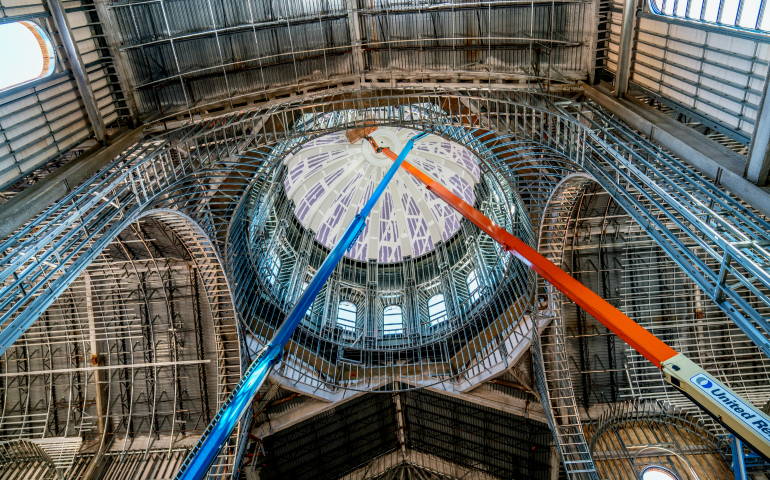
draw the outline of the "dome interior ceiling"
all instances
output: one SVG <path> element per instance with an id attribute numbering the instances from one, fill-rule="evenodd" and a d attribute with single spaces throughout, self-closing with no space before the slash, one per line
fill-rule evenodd
<path id="1" fill-rule="evenodd" d="M 325 246 L 331 248 L 382 179 L 392 163 L 384 154 L 378 154 L 365 139 L 351 145 L 343 132 L 336 132 L 319 138 L 305 144 L 300 151 L 284 159 L 289 171 L 284 185 L 288 197 L 294 201 L 296 218 L 306 227 L 316 232 L 316 239 Z M 447 241 L 460 227 L 461 216 L 404 170 L 399 169 L 368 218 L 364 229 L 354 245 L 346 254 L 350 258 L 364 262 L 371 258 L 381 263 L 397 262 L 408 256 L 415 257 L 431 252 L 438 241 Z M 470 204 L 475 202 L 474 187 L 479 180 L 478 160 L 468 149 L 434 135 L 429 135 L 415 144 L 407 160 Z M 387 146 L 398 153 L 418 131 L 400 128 L 380 128 L 371 135 L 380 145 Z"/>

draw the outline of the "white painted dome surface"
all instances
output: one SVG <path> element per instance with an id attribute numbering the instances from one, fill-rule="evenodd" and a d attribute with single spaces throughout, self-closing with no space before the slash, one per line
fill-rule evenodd
<path id="1" fill-rule="evenodd" d="M 287 196 L 295 202 L 295 215 L 302 225 L 316 232 L 316 240 L 331 248 L 362 207 L 393 163 L 383 154 L 377 154 L 366 141 L 361 140 L 355 144 L 349 144 L 344 132 L 336 132 L 306 143 L 299 152 L 287 156 L 285 160 L 288 170 L 285 186 Z M 363 262 L 373 257 L 380 263 L 397 262 L 408 256 L 416 257 L 432 251 L 436 242 L 449 239 L 460 227 L 460 215 L 429 191 L 416 179 L 403 169 L 399 169 L 373 210 L 362 233 L 346 256 Z M 479 170 L 477 158 L 465 147 L 430 134 L 417 142 L 407 157 L 408 161 L 473 206 L 475 199 L 473 188 L 479 180 Z M 419 132 L 410 129 L 381 127 L 371 135 L 382 146 L 388 146 L 398 154 L 408 140 Z"/>

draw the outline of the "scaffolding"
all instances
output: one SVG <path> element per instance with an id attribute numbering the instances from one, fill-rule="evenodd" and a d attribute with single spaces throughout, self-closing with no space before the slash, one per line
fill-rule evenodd
<path id="1" fill-rule="evenodd" d="M 583 171 L 600 183 L 692 280 L 766 355 L 770 346 L 766 319 L 770 281 L 765 267 L 770 259 L 766 246 L 770 223 L 692 169 L 626 127 L 593 103 L 554 98 L 540 93 L 473 90 L 464 91 L 370 90 L 364 98 L 323 96 L 245 110 L 155 135 L 124 152 L 108 167 L 3 242 L 2 279 L 0 349 L 7 350 L 42 312 L 46 311 L 114 238 L 134 221 L 160 208 L 168 217 L 179 211 L 211 239 L 210 263 L 222 256 L 228 276 L 220 282 L 238 284 L 238 297 L 229 317 L 255 318 L 259 311 L 242 306 L 258 305 L 254 297 L 264 294 L 256 272 L 234 275 L 230 272 L 248 271 L 246 253 L 250 250 L 251 231 L 253 190 L 269 186 L 281 157 L 312 138 L 357 126 L 357 116 L 338 115 L 334 112 L 377 110 L 366 118 L 381 126 L 395 126 L 421 130 L 427 128 L 472 150 L 483 165 L 517 190 L 532 224 L 538 225 L 553 190 L 568 174 Z M 321 369 L 307 365 L 305 351 L 295 350 L 283 365 L 301 374 L 311 388 L 326 388 L 338 380 L 316 374 Z M 495 357 L 514 330 L 501 333 L 493 343 L 478 343 L 480 371 L 494 367 L 480 360 Z M 531 316 L 522 322 L 509 322 L 525 339 L 534 321 Z M 383 365 L 393 365 L 400 357 L 385 355 Z M 532 105 L 552 105 L 553 109 Z M 554 346 L 564 339 L 554 338 Z"/>

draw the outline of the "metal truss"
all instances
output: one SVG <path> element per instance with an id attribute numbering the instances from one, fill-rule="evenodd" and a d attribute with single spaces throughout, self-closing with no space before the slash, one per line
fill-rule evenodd
<path id="1" fill-rule="evenodd" d="M 403 410 L 405 441 L 409 448 L 436 456 L 458 465 L 476 469 L 499 478 L 524 479 L 549 478 L 551 471 L 550 458 L 551 432 L 542 424 L 452 398 L 427 390 L 400 392 L 397 404 Z M 445 446 L 454 445 L 452 449 Z"/>
<path id="2" fill-rule="evenodd" d="M 590 148 L 593 153 L 584 164 L 586 169 L 696 283 L 741 329 L 766 355 L 770 356 L 770 323 L 766 318 L 770 310 L 770 250 L 770 222 L 714 184 L 696 171 L 588 102 L 571 111 L 578 118 L 584 119 L 597 130 L 591 137 Z"/>
<path id="3" fill-rule="evenodd" d="M 550 431 L 543 423 L 472 403 L 427 389 L 387 394 L 371 393 L 348 401 L 330 411 L 269 435 L 264 440 L 266 455 L 262 460 L 265 465 L 260 474 L 263 478 L 290 478 L 298 480 L 320 478 L 351 480 L 369 478 L 382 478 L 383 473 L 404 467 L 417 466 L 442 474 L 441 478 L 504 479 L 550 479 L 552 470 L 552 439 Z"/>
<path id="4" fill-rule="evenodd" d="M 575 0 L 542 1 L 454 0 L 428 6 L 420 2 L 370 2 L 345 0 L 289 2 L 254 1 L 246 4 L 232 1 L 217 4 L 208 0 L 115 0 L 109 2 L 108 9 L 121 50 L 130 66 L 140 110 L 146 115 L 199 111 L 214 104 L 231 106 L 279 91 L 289 92 L 323 90 L 347 83 L 360 84 L 366 73 L 376 73 L 390 81 L 421 81 L 429 75 L 491 82 L 530 80 L 547 82 L 570 81 L 585 78 L 590 53 L 582 43 L 592 26 L 582 20 L 590 15 L 591 7 Z"/>
<path id="5" fill-rule="evenodd" d="M 40 445 L 55 458 L 56 466 L 66 473 L 84 439 L 88 449 L 95 449 L 97 461 L 108 454 L 131 455 L 159 450 L 170 451 L 190 443 L 212 417 L 212 411 L 230 391 L 240 374 L 240 351 L 235 318 L 225 276 L 209 243 L 188 219 L 175 212 L 156 211 L 123 231 L 90 265 L 2 357 L 0 404 L 0 439 L 24 437 Z M 235 461 L 235 439 L 219 460 L 221 473 L 230 471 Z"/>
<path id="6" fill-rule="evenodd" d="M 622 248 L 620 290 L 623 310 L 648 330 L 691 358 L 712 375 L 732 388 L 755 405 L 762 407 L 770 400 L 770 360 L 759 349 L 717 305 L 709 301 L 708 297 L 646 233 L 637 223 L 629 222 L 624 229 L 625 243 Z M 636 353 L 625 347 L 625 374 L 630 382 L 621 392 L 625 398 L 661 400 L 697 418 L 712 431 L 726 433 L 720 425 L 675 389 L 667 387 L 656 368 Z"/>

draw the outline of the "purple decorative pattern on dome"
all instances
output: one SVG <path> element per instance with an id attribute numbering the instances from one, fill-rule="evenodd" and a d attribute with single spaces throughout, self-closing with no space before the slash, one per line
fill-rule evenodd
<path id="1" fill-rule="evenodd" d="M 348 257 L 365 262 L 368 251 L 370 224 L 371 215 L 366 221 L 365 227 L 348 253 Z M 370 197 L 380 179 L 375 177 L 376 169 L 372 169 L 372 171 L 368 177 L 367 183 L 356 209 L 356 214 L 358 214 L 363 206 Z M 333 245 L 337 242 L 337 233 L 329 245 Z"/>
<path id="2" fill-rule="evenodd" d="M 409 190 L 407 185 L 398 178 L 394 178 L 394 182 L 397 188 L 401 192 L 400 199 L 401 204 L 406 220 L 407 226 L 407 230 L 412 249 L 412 256 L 416 257 L 425 253 L 433 249 L 433 240 L 426 221 L 416 199 Z"/>
<path id="3" fill-rule="evenodd" d="M 288 195 L 291 195 L 295 187 L 309 179 L 313 174 L 338 162 L 347 160 L 347 166 L 352 160 L 345 151 L 339 151 L 337 152 L 320 152 L 301 159 L 287 173 L 287 177 L 284 186 Z"/>
<path id="4" fill-rule="evenodd" d="M 316 238 L 319 242 L 325 245 L 329 245 L 328 237 L 330 233 L 336 229 L 347 211 L 358 187 L 359 182 L 363 175 L 359 173 L 353 177 L 334 200 L 329 209 L 332 214 L 328 214 L 318 231 Z"/>
<path id="5" fill-rule="evenodd" d="M 296 154 L 287 156 L 285 162 L 289 167 L 284 185 L 287 193 L 295 202 L 295 216 L 306 227 L 317 226 L 316 240 L 328 247 L 332 247 L 353 215 L 352 208 L 358 210 L 366 202 L 384 174 L 385 168 L 364 154 L 362 142 L 350 146 L 344 131 L 313 139 L 304 145 Z M 410 175 L 400 171 L 393 179 L 367 221 L 364 230 L 345 256 L 365 262 L 371 256 L 384 263 L 403 261 L 403 255 L 420 256 L 433 250 L 436 241 L 446 240 L 459 229 L 461 217 Z M 474 187 L 480 173 L 477 159 L 470 150 L 437 136 L 429 136 L 416 144 L 409 156 L 409 161 L 448 188 L 461 198 L 471 204 L 475 201 Z M 418 133 L 413 129 L 381 127 L 398 135 L 403 144 Z M 326 118 L 331 119 L 336 113 L 307 120 L 309 125 L 323 126 Z M 405 115 L 423 116 L 421 109 L 404 108 Z M 378 238 L 373 240 L 371 226 L 378 234 Z"/>
<path id="6" fill-rule="evenodd" d="M 368 261 L 368 252 L 369 242 L 368 240 L 370 228 L 369 229 L 370 222 L 370 218 L 368 218 L 362 231 L 355 243 L 348 252 L 347 256 L 359 261 Z"/>
<path id="7" fill-rule="evenodd" d="M 453 149 L 452 160 L 467 169 L 475 179 L 478 179 L 480 175 L 480 169 L 474 155 L 465 148 L 453 144 Z"/>
<path id="8" fill-rule="evenodd" d="M 475 194 L 470 184 L 465 180 L 455 173 L 452 173 L 444 184 L 451 191 L 468 203 L 472 205 L 475 201 Z"/>
<path id="9" fill-rule="evenodd" d="M 306 194 L 299 203 L 296 210 L 296 215 L 299 221 L 305 224 L 308 220 L 307 216 L 310 211 L 311 207 L 315 202 L 316 199 L 323 195 L 326 191 L 325 185 L 319 183 L 313 186 Z"/>
<path id="10" fill-rule="evenodd" d="M 345 135 L 346 131 L 342 131 L 319 137 L 304 144 L 302 148 L 303 150 L 315 147 L 338 144 L 348 144 L 348 142 Z"/>
<path id="11" fill-rule="evenodd" d="M 475 195 L 471 184 L 454 171 L 424 159 L 415 159 L 411 162 L 426 173 L 434 178 L 460 198 L 472 205 L 475 201 Z"/>
<path id="12" fill-rule="evenodd" d="M 460 227 L 460 222 L 459 224 L 460 217 L 457 213 L 448 206 L 444 205 L 444 209 L 446 213 L 444 217 L 444 222 L 445 231 L 455 233 Z M 445 234 L 445 240 L 447 240 L 451 234 Z"/>
<path id="13" fill-rule="evenodd" d="M 445 204 L 446 203 L 434 194 L 423 187 L 419 181 L 411 177 L 414 183 L 418 188 L 437 222 L 442 228 L 442 234 L 443 240 L 447 240 L 456 232 L 459 227 L 459 214 Z M 456 194 L 453 190 L 446 182 L 437 168 L 433 168 L 434 172 L 432 176 Z"/>
<path id="14" fill-rule="evenodd" d="M 380 218 L 379 243 L 378 261 L 381 263 L 388 263 L 402 260 L 400 244 L 400 235 L 397 218 L 394 212 L 394 204 L 392 194 L 392 183 L 385 192 L 378 203 L 380 210 L 379 214 Z"/>

